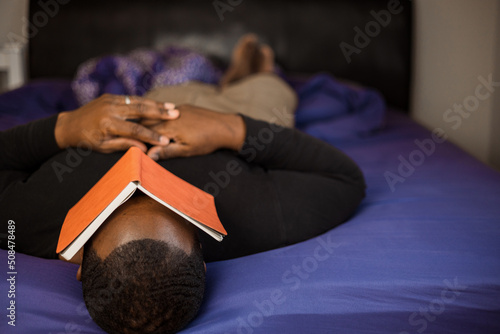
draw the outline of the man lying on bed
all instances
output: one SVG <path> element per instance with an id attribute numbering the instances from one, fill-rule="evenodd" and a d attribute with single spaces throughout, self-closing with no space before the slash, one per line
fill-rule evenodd
<path id="1" fill-rule="evenodd" d="M 183 328 L 196 314 L 202 301 L 205 275 L 204 261 L 222 260 L 264 251 L 302 241 L 320 234 L 348 220 L 364 196 L 365 183 L 362 173 L 352 160 L 332 146 L 292 129 L 236 114 L 239 107 L 251 114 L 254 104 L 268 112 L 257 116 L 291 126 L 290 118 L 274 109 L 295 104 L 292 90 L 279 78 L 269 73 L 272 54 L 257 45 L 254 38 L 246 38 L 235 50 L 232 67 L 223 80 L 223 89 L 197 95 L 196 103 L 204 107 L 181 105 L 176 109 L 170 104 L 141 98 L 106 95 L 74 111 L 63 113 L 0 133 L 0 219 L 2 223 L 2 247 L 6 247 L 7 221 L 15 221 L 16 251 L 47 258 L 57 258 L 55 251 L 59 232 L 66 213 L 119 158 L 128 147 L 136 145 L 173 173 L 214 195 L 219 216 L 229 235 L 220 243 L 198 231 L 191 224 L 148 197 L 136 195 L 117 209 L 71 261 L 80 265 L 77 275 L 82 281 L 84 298 L 90 314 L 99 326 L 111 333 L 171 333 Z M 151 93 L 152 98 L 161 99 L 172 93 L 166 88 Z M 229 114 L 210 111 L 203 105 L 211 103 Z M 251 59 L 258 56 L 258 66 L 249 67 Z M 187 96 L 192 99 L 197 89 L 193 88 Z M 266 98 L 266 91 L 274 91 L 273 96 Z M 83 148 L 82 143 L 92 148 L 92 152 Z M 223 96 L 228 89 L 231 96 Z"/>

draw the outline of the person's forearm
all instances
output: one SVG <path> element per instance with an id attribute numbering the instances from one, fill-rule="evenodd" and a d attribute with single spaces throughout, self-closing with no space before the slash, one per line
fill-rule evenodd
<path id="1" fill-rule="evenodd" d="M 32 122 L 1 132 L 0 133 L 0 170 L 11 170 L 26 171 L 35 169 L 41 164 L 60 150 L 56 142 L 54 135 L 54 130 L 57 119 L 57 114 L 50 117 Z"/>
<path id="2" fill-rule="evenodd" d="M 235 114 L 223 114 L 224 122 L 222 123 L 227 131 L 224 131 L 225 135 L 225 140 L 224 138 L 225 145 L 221 145 L 221 149 L 222 148 L 233 150 L 237 152 L 240 151 L 245 141 L 246 135 L 246 126 L 242 116 Z"/>
<path id="3" fill-rule="evenodd" d="M 245 142 L 238 154 L 248 161 L 262 165 L 269 169 L 280 169 L 314 173 L 330 177 L 349 179 L 351 181 L 364 185 L 364 178 L 361 171 L 354 161 L 345 154 L 327 143 L 294 129 L 285 128 L 280 126 L 244 117 L 247 132 Z"/>

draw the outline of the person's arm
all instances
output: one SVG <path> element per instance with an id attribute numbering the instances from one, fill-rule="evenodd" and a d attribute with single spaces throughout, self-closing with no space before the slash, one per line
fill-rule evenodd
<path id="1" fill-rule="evenodd" d="M 48 118 L 32 122 L 0 133 L 0 222 L 0 248 L 7 248 L 7 222 L 11 220 L 16 224 L 16 250 L 32 255 L 52 258 L 55 254 L 55 247 L 60 227 L 67 212 L 110 167 L 119 158 L 120 154 L 100 154 L 86 151 L 86 156 L 91 153 L 94 158 L 83 159 L 75 166 L 68 159 L 68 152 L 62 150 L 69 146 L 89 150 L 107 152 L 123 150 L 131 146 L 138 146 L 146 151 L 144 141 L 155 144 L 161 143 L 159 134 L 136 123 L 127 122 L 127 119 L 141 119 L 145 118 L 172 119 L 178 117 L 178 111 L 173 109 L 173 105 L 166 106 L 153 101 L 130 96 L 130 104 L 126 104 L 123 96 L 106 95 L 74 111 L 61 113 Z M 55 167 L 60 166 L 66 168 L 62 170 Z"/>
<path id="2" fill-rule="evenodd" d="M 339 150 L 327 143 L 294 129 L 287 128 L 236 114 L 225 114 L 190 105 L 178 106 L 180 113 L 179 119 L 171 122 L 163 122 L 150 128 L 171 139 L 171 143 L 165 147 L 155 146 L 148 151 L 148 155 L 155 160 L 208 154 L 220 149 L 227 149 L 235 151 L 246 160 L 263 166 L 269 169 L 277 169 L 310 172 L 354 182 L 364 187 L 364 178 L 358 166 L 346 155 Z"/>
<path id="3" fill-rule="evenodd" d="M 146 151 L 145 143 L 164 145 L 169 142 L 168 138 L 164 138 L 159 134 L 137 123 L 126 121 L 130 119 L 154 119 L 169 120 L 177 118 L 179 113 L 172 104 L 163 104 L 149 100 L 136 97 L 130 97 L 130 104 L 126 104 L 124 97 L 106 94 L 74 111 L 66 112 L 0 132 L 0 170 L 23 171 L 33 170 L 50 157 L 62 149 L 69 147 L 80 147 L 106 153 L 127 149 L 132 146 L 136 146 Z"/>
<path id="4" fill-rule="evenodd" d="M 284 244 L 290 244 L 306 240 L 323 233 L 348 220 L 356 210 L 364 197 L 366 185 L 363 174 L 355 162 L 345 154 L 331 145 L 294 129 L 283 128 L 245 117 L 247 132 L 245 143 L 239 153 L 246 160 L 264 167 L 273 185 L 278 211 L 275 222 L 284 226 L 277 239 L 282 240 Z"/>
<path id="5" fill-rule="evenodd" d="M 15 127 L 6 131 L 0 132 L 0 171 L 4 170 L 19 171 L 29 171 L 35 168 L 55 154 L 60 150 L 54 136 L 54 130 L 57 120 L 57 114 L 50 117 L 31 122 L 27 124 Z"/>
<path id="6" fill-rule="evenodd" d="M 364 176 L 354 161 L 341 151 L 329 144 L 300 131 L 256 120 L 243 116 L 246 126 L 246 136 L 244 144 L 238 154 L 248 161 L 264 166 L 269 169 L 292 170 L 298 172 L 307 172 L 325 176 L 338 178 L 350 182 L 357 183 L 364 187 Z"/>

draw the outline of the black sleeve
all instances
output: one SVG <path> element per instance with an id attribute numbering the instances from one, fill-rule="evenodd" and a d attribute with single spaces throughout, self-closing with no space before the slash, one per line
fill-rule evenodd
<path id="1" fill-rule="evenodd" d="M 55 139 L 54 130 L 57 119 L 57 114 L 50 117 L 31 122 L 27 124 L 18 126 L 8 130 L 0 132 L 0 204 L 4 193 L 8 186 L 27 178 L 43 163 L 52 156 L 60 151 Z"/>
<path id="2" fill-rule="evenodd" d="M 32 171 L 49 158 L 60 151 L 54 136 L 54 130 L 57 119 L 57 114 L 50 117 L 31 122 L 27 124 L 15 127 L 6 131 L 0 132 L 0 171 L 10 170 L 13 171 Z"/>
<path id="3" fill-rule="evenodd" d="M 365 182 L 364 177 L 360 169 L 354 161 L 338 149 L 327 143 L 294 129 L 285 128 L 248 118 L 244 118 L 247 128 L 246 142 L 239 153 L 246 161 L 260 165 L 265 168 L 273 185 L 273 189 L 282 220 L 285 244 L 290 244 L 305 240 L 318 235 L 346 221 L 356 210 L 365 195 Z"/>
<path id="4" fill-rule="evenodd" d="M 275 169 L 316 174 L 323 177 L 340 179 L 346 182 L 354 184 L 364 188 L 365 184 L 363 174 L 354 161 L 341 151 L 329 144 L 297 130 L 283 127 L 252 119 L 244 116 L 245 123 L 247 128 L 246 139 L 239 155 L 247 161 L 261 165 L 268 169 Z"/>
<path id="5" fill-rule="evenodd" d="M 15 250 L 23 253 L 46 258 L 57 258 L 56 247 L 61 226 L 67 212 L 104 174 L 121 156 L 123 152 L 104 154 L 70 148 L 63 150 L 59 149 L 55 140 L 54 133 L 57 116 L 32 122 L 0 133 L 0 248 L 5 249 L 7 245 L 8 220 L 15 222 Z"/>
<path id="6" fill-rule="evenodd" d="M 48 118 L 35 121 L 0 132 L 0 248 L 7 248 L 7 224 L 9 220 L 15 221 L 16 231 L 16 250 L 24 251 L 23 244 L 30 244 L 32 248 L 41 247 L 35 244 L 38 238 L 43 240 L 44 234 L 43 227 L 40 221 L 44 222 L 51 219 L 45 219 L 55 212 L 50 205 L 51 193 L 59 183 L 43 182 L 56 175 L 50 170 L 36 180 L 37 173 L 46 161 L 61 151 L 57 145 L 54 135 L 54 130 L 57 119 L 57 114 Z M 28 254 L 50 257 L 45 253 L 34 251 L 26 251 Z M 44 210 L 50 211 L 49 215 L 44 214 Z M 30 234 L 34 237 L 23 237 Z"/>

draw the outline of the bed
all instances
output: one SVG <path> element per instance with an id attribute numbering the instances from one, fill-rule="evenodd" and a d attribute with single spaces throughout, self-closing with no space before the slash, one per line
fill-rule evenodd
<path id="1" fill-rule="evenodd" d="M 445 140 L 442 133 L 426 129 L 412 121 L 408 114 L 411 60 L 411 2 L 377 1 L 168 1 L 75 1 L 52 1 L 51 14 L 36 1 L 31 1 L 30 19 L 46 13 L 47 21 L 30 40 L 29 62 L 31 81 L 23 87 L 0 96 L 0 125 L 2 129 L 79 106 L 70 83 L 80 64 L 99 55 L 128 51 L 139 46 L 157 46 L 167 42 L 194 48 L 211 56 L 215 63 L 223 65 L 236 38 L 243 32 L 255 31 L 274 47 L 283 73 L 301 97 L 296 127 L 343 149 L 361 166 L 367 181 L 367 195 L 356 213 L 349 221 L 318 237 L 292 246 L 231 260 L 208 263 L 206 297 L 198 316 L 182 333 L 499 333 L 500 327 L 500 174 Z M 62 261 L 41 259 L 17 253 L 15 279 L 16 327 L 8 326 L 5 314 L 0 325 L 1 333 L 103 333 L 89 316 L 82 298 L 81 285 L 75 278 L 77 266 Z M 371 32 L 370 42 L 362 47 L 355 44 L 357 34 L 371 24 L 384 9 L 392 15 L 389 23 Z M 10 281 L 0 280 L 3 313 L 8 313 Z M 360 50 L 347 57 L 340 46 L 343 41 Z M 336 104 L 344 107 L 342 115 L 327 114 Z M 1 249 L 0 261 L 7 270 L 8 252 Z"/>

